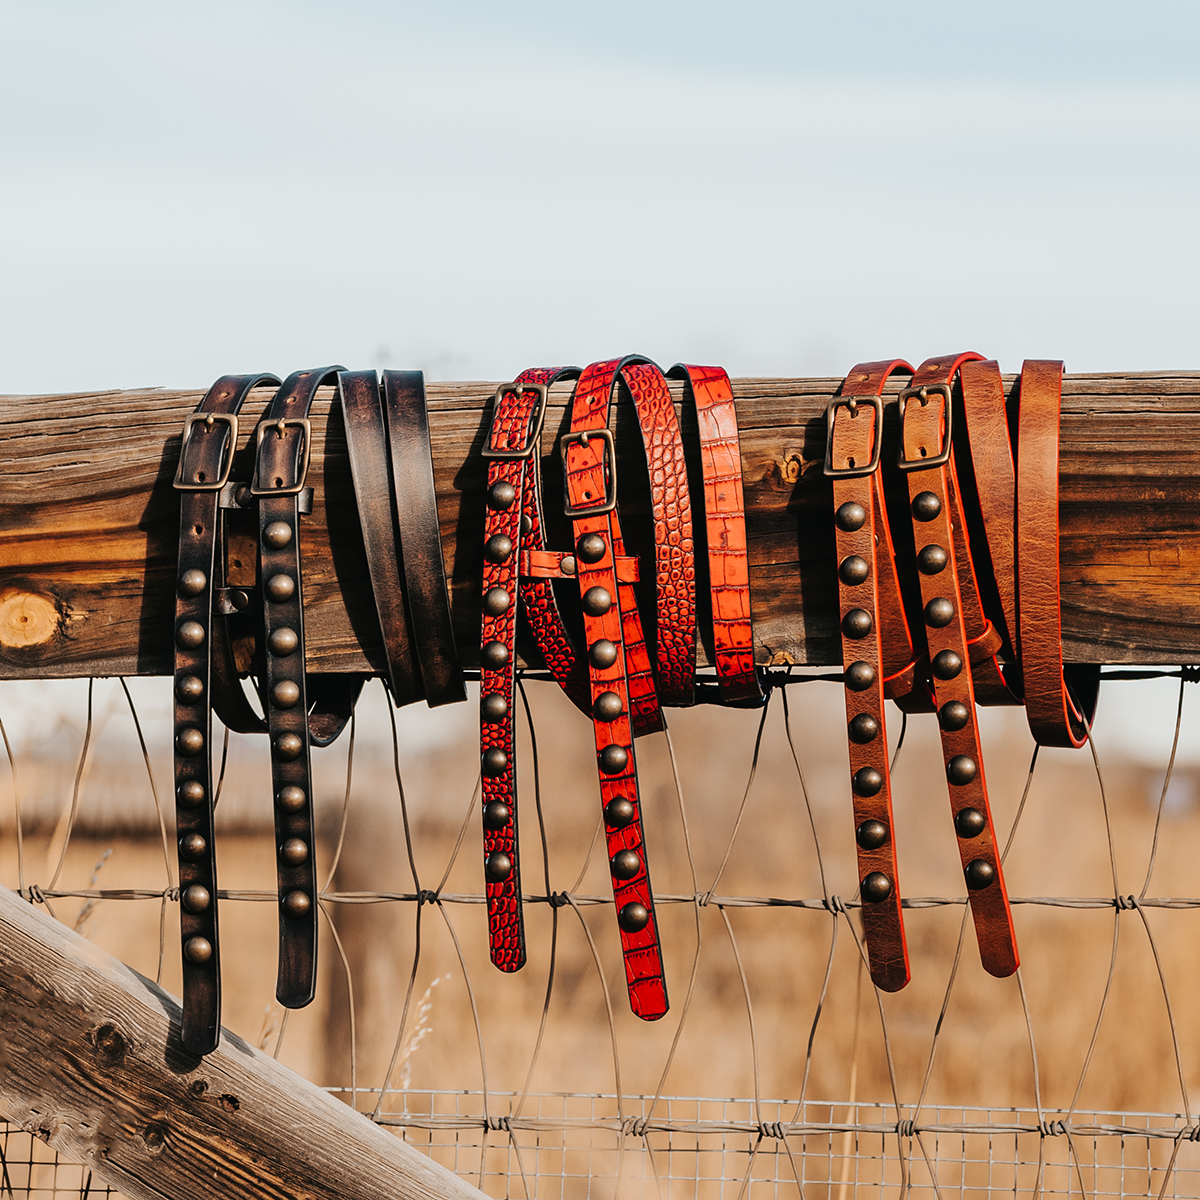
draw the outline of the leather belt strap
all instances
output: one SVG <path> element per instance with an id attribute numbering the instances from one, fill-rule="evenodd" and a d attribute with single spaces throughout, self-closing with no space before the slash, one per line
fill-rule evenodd
<path id="1" fill-rule="evenodd" d="M 629 367 L 653 365 L 633 357 L 592 364 L 581 374 L 573 397 L 571 429 L 560 441 L 565 474 L 567 515 L 572 519 L 592 697 L 593 722 L 608 854 L 631 1008 L 641 1019 L 654 1020 L 666 1014 L 668 1003 L 643 834 L 633 741 L 635 734 L 661 727 L 661 716 L 632 587 L 617 580 L 617 559 L 625 553 L 616 506 L 616 468 L 613 437 L 607 426 L 612 392 L 619 372 L 625 372 L 642 427 L 657 512 L 671 510 L 678 516 L 679 548 L 666 551 L 672 539 L 656 533 L 656 562 L 673 573 L 657 579 L 660 621 L 671 616 L 671 599 L 679 600 L 677 612 L 694 614 L 694 599 L 687 603 L 690 511 L 686 539 L 682 535 L 686 476 L 669 477 L 679 435 L 669 391 L 644 370 L 629 374 Z M 686 635 L 665 637 L 659 632 L 659 662 L 668 664 L 676 696 L 687 680 Z"/>
<path id="2" fill-rule="evenodd" d="M 313 839 L 314 830 L 305 661 L 297 495 L 304 488 L 311 442 L 308 415 L 317 387 L 336 380 L 340 367 L 333 366 L 291 374 L 276 394 L 256 429 L 256 468 L 250 491 L 258 500 L 259 544 L 259 574 L 263 595 L 264 706 L 268 715 L 275 817 L 280 941 L 276 998 L 288 1008 L 308 1005 L 315 994 L 317 947 L 317 888 Z"/>
<path id="3" fill-rule="evenodd" d="M 883 437 L 883 389 L 891 374 L 914 372 L 903 359 L 859 364 L 852 369 L 828 407 L 825 474 L 832 478 L 839 600 L 850 765 L 862 914 L 872 980 L 881 991 L 898 991 L 910 981 L 895 845 L 884 702 L 886 684 L 903 678 L 910 692 L 914 675 L 913 649 L 900 591 L 884 501 L 880 466 Z"/>
<path id="4" fill-rule="evenodd" d="M 515 674 L 517 597 L 525 604 L 528 619 L 555 650 L 545 655 L 559 681 L 582 701 L 580 683 L 587 684 L 561 620 L 549 577 L 520 583 L 522 561 L 529 574 L 534 553 L 547 559 L 545 573 L 569 577 L 574 570 L 573 558 L 545 553 L 540 492 L 540 444 L 548 387 L 558 378 L 577 375 L 577 368 L 529 370 L 496 393 L 492 422 L 482 454 L 489 460 L 484 553 L 481 646 L 481 761 L 485 870 L 491 960 L 500 970 L 518 971 L 526 961 L 518 859 L 515 733 Z"/>
<path id="5" fill-rule="evenodd" d="M 952 486 L 954 468 L 951 438 L 952 386 L 962 364 L 982 357 L 973 353 L 925 360 L 902 395 L 900 469 L 908 473 L 908 486 L 927 643 L 952 811 L 983 967 L 993 975 L 1008 976 L 1020 963 L 987 794 L 976 717 L 971 662 L 995 663 L 994 654 L 972 656 L 965 620 L 967 601 L 977 605 L 977 595 L 961 570 L 972 571 L 961 505 Z"/>
<path id="6" fill-rule="evenodd" d="M 210 749 L 213 640 L 221 621 L 214 621 L 214 596 L 224 567 L 217 553 L 221 517 L 218 495 L 228 478 L 237 442 L 237 415 L 247 394 L 257 386 L 280 383 L 274 375 L 263 375 L 224 376 L 215 382 L 185 425 L 174 487 L 180 491 L 180 527 L 175 628 L 174 689 L 174 774 L 179 862 L 181 936 L 183 960 L 183 1043 L 192 1054 L 207 1054 L 218 1045 L 220 1025 L 220 986 L 216 864 L 213 824 L 212 766 Z"/>
<path id="7" fill-rule="evenodd" d="M 466 700 L 465 684 L 455 645 L 442 549 L 423 373 L 419 371 L 388 371 L 383 372 L 383 391 L 391 464 L 392 500 L 399 529 L 407 601 L 416 637 L 416 650 L 427 704 L 432 707 Z"/>
<path id="8" fill-rule="evenodd" d="M 1098 667 L 1064 668 L 1062 653 L 1059 548 L 1059 434 L 1063 364 L 1059 361 L 1027 360 L 1023 365 L 1020 381 L 1018 468 L 1016 504 L 1020 647 L 1028 722 L 1039 744 L 1078 748 L 1085 744 L 1100 689 Z"/>
<path id="9" fill-rule="evenodd" d="M 720 367 L 676 364 L 666 375 L 685 380 L 685 397 L 694 405 L 700 440 L 705 522 L 703 527 L 709 574 L 715 663 L 721 697 L 725 703 L 758 702 L 763 695 L 753 658 L 753 638 L 747 540 L 739 436 L 732 387 L 728 374 Z"/>
<path id="10" fill-rule="evenodd" d="M 387 435 L 376 371 L 340 372 L 338 382 L 359 521 L 385 650 L 387 687 L 397 708 L 420 698 L 423 694 L 418 668 L 409 637 L 409 621 L 401 582 L 399 544 L 392 498 Z"/>

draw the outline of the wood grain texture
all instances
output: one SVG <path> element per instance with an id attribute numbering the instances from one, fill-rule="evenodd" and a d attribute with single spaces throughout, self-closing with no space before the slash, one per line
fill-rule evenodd
<path id="1" fill-rule="evenodd" d="M 235 1200 L 392 1200 L 481 1200 L 483 1194 L 339 1101 L 225 1030 L 219 1050 L 201 1060 L 187 1053 L 180 1041 L 179 1001 L 80 936 L 0 886 L 0 1091 L 11 1119 L 134 1200 Z"/>
<path id="2" fill-rule="evenodd" d="M 68 396 L 0 397 L 0 678 L 168 673 L 178 499 L 171 485 L 183 420 L 201 393 L 145 390 Z M 1068 660 L 1150 664 L 1200 662 L 1200 372 L 1066 376 L 1061 452 L 1062 591 L 1065 654 Z M 734 381 L 741 432 L 758 663 L 839 663 L 829 486 L 822 473 L 825 405 L 839 379 L 742 379 Z M 381 643 L 356 516 L 341 418 L 325 389 L 314 407 L 315 443 L 309 481 L 316 489 L 313 515 L 302 522 L 308 665 L 313 672 L 381 670 Z M 464 665 L 476 666 L 485 470 L 479 453 L 496 384 L 430 383 L 428 387 L 439 513 L 456 632 Z M 629 404 L 621 404 L 616 418 L 623 524 L 636 551 L 652 547 L 647 484 Z M 543 437 L 550 545 L 568 547 L 556 439 L 567 428 L 569 385 L 554 387 Z M 249 477 L 248 437 L 265 396 L 248 404 L 234 474 Z M 253 542 L 248 535 L 233 554 L 251 579 Z M 681 410 L 685 440 L 695 458 L 694 416 Z"/>

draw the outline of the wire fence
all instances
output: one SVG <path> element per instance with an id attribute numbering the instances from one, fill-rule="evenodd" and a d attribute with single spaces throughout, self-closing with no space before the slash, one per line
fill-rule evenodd
<path id="1" fill-rule="evenodd" d="M 683 763 L 667 733 L 661 757 L 673 786 L 675 833 L 669 844 L 688 888 L 655 892 L 667 927 L 692 929 L 670 1024 L 630 1031 L 616 967 L 604 942 L 613 899 L 584 885 L 603 854 L 598 824 L 578 872 L 558 863 L 552 816 L 546 811 L 536 716 L 521 683 L 534 824 L 526 823 L 522 844 L 527 881 L 542 877 L 524 899 L 543 937 L 545 975 L 526 987 L 529 1054 L 511 1048 L 512 1031 L 490 1011 L 498 977 L 484 974 L 457 915 L 485 903 L 484 894 L 452 884 L 472 875 L 478 819 L 478 784 L 448 842 L 444 863 L 431 871 L 405 785 L 395 715 L 389 707 L 393 772 L 410 887 L 392 890 L 339 887 L 339 869 L 355 807 L 353 730 L 347 748 L 345 788 L 321 898 L 333 968 L 322 985 L 342 998 L 328 1008 L 347 1052 L 336 1094 L 492 1194 L 535 1198 L 790 1195 L 844 1199 L 850 1196 L 1200 1196 L 1200 1133 L 1189 1095 L 1197 1020 L 1173 1003 L 1170 976 L 1150 914 L 1200 908 L 1200 897 L 1151 895 L 1155 867 L 1171 831 L 1165 821 L 1190 669 L 1171 673 L 1180 681 L 1173 739 L 1137 889 L 1121 885 L 1119 842 L 1099 753 L 1089 748 L 1111 895 L 1014 895 L 1013 905 L 1048 911 L 1112 913 L 1097 1009 L 1069 1014 L 1087 1046 L 1073 1064 L 1069 1104 L 1044 1104 L 1046 1046 L 1034 1033 L 1043 1018 L 1019 970 L 1014 991 L 1023 1028 L 1020 1072 L 1027 1101 L 1015 1106 L 980 1102 L 996 1083 L 981 1066 L 971 1103 L 949 1106 L 937 1091 L 939 1054 L 955 1056 L 969 1073 L 989 1037 L 986 1013 L 976 1013 L 965 1043 L 948 1034 L 970 923 L 964 895 L 908 897 L 904 910 L 960 912 L 943 981 L 908 1005 L 863 986 L 865 953 L 854 896 L 833 890 L 837 871 L 797 744 L 787 686 L 831 677 L 795 672 L 777 676 L 773 697 L 745 733 L 743 788 L 714 843 L 711 821 L 697 822 Z M 7 734 L 21 895 L 55 913 L 66 901 L 81 900 L 77 929 L 102 901 L 149 901 L 159 911 L 158 976 L 177 947 L 170 816 L 160 801 L 153 761 L 129 688 L 122 682 L 156 806 L 167 886 L 99 887 L 67 887 L 63 877 L 93 743 L 93 689 L 57 861 L 39 884 L 24 848 L 18 762 Z M 1082 1108 L 1088 1075 L 1120 1069 L 1097 1058 L 1107 1013 L 1118 1000 L 1121 935 L 1132 923 L 1148 953 L 1137 965 L 1142 1011 L 1162 1011 L 1167 1037 L 1146 1072 L 1173 1081 L 1179 1111 Z M 819 895 L 755 895 L 721 887 L 730 877 L 753 878 L 753 863 L 734 871 L 735 850 L 757 824 L 752 801 L 771 718 L 771 747 L 792 764 L 789 782 L 772 766 L 773 787 L 788 793 L 808 830 Z M 780 969 L 737 912 L 810 913 L 824 931 L 825 957 L 805 959 L 806 988 L 780 1021 L 762 1011 L 761 980 Z M 705 1079 L 679 1051 L 685 1040 L 713 1038 L 711 1019 L 744 1027 L 737 1070 L 752 1083 L 749 1098 L 672 1094 L 672 1078 Z M 5 1166 L 0 1198 L 108 1194 L 53 1158 L 41 1163 L 26 1135 L 0 1124 Z M 348 915 L 368 909 L 409 915 L 391 924 L 398 990 L 387 1005 L 394 1036 L 363 1013 L 381 946 L 357 958 Z M 446 956 L 463 991 L 458 1008 L 447 1012 L 442 1080 L 475 1072 L 482 1086 L 423 1088 L 412 1080 L 416 1051 L 432 1044 L 428 1015 Z M 844 1101 L 816 1101 L 810 1095 L 822 1053 L 850 1070 Z M 786 1050 L 798 1086 L 792 1100 L 765 1099 L 764 1079 Z M 1005 863 L 1026 813 L 1040 758 L 1035 747 L 1005 840 Z M 277 893 L 265 888 L 223 888 L 221 902 L 274 906 Z M 260 1042 L 280 1057 L 291 1015 L 283 1013 Z M 536 1091 L 533 1082 L 557 1071 L 568 1086 Z M 561 1040 L 586 1033 L 575 1062 Z M 918 1036 L 905 1026 L 919 1009 L 927 1026 Z M 596 1086 L 610 1057 L 613 1087 Z M 720 941 L 726 967 L 716 972 L 714 940 Z M 444 957 L 430 949 L 437 930 Z M 561 1047 L 550 1054 L 553 1025 Z"/>

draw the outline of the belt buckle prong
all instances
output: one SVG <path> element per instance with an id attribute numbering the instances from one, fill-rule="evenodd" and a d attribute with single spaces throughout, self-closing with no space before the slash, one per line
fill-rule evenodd
<path id="1" fill-rule="evenodd" d="M 901 391 L 899 398 L 899 408 L 901 427 L 900 450 L 897 463 L 898 469 L 904 472 L 942 467 L 949 462 L 952 442 L 952 388 L 949 382 L 908 388 Z M 937 455 L 911 460 L 904 458 L 903 437 L 903 424 L 908 401 L 915 398 L 923 406 L 929 402 L 931 394 L 940 394 L 945 400 L 943 412 L 944 429 L 942 449 Z"/>
<path id="2" fill-rule="evenodd" d="M 564 475 L 565 515 L 572 518 L 593 515 L 601 515 L 612 512 L 616 507 L 616 465 L 615 444 L 612 431 L 607 428 L 575 431 L 563 435 L 560 440 L 560 453 L 562 457 Z M 592 437 L 599 438 L 604 444 L 604 462 L 606 470 L 606 493 L 602 502 L 580 506 L 572 506 L 569 499 L 569 481 L 567 477 L 567 448 L 575 442 L 585 447 Z"/>
<path id="3" fill-rule="evenodd" d="M 278 496 L 297 495 L 304 490 L 306 477 L 309 466 L 312 441 L 310 420 L 306 417 L 281 417 L 276 420 L 262 421 L 256 426 L 256 464 L 249 490 L 252 496 Z M 281 439 L 288 428 L 298 429 L 302 434 L 301 456 L 294 481 L 274 487 L 263 487 L 260 482 L 262 447 L 268 433 L 274 430 Z"/>
<path id="4" fill-rule="evenodd" d="M 523 384 L 511 383 L 499 387 L 495 393 L 493 405 L 493 425 L 483 445 L 481 454 L 484 459 L 509 460 L 522 460 L 530 457 L 539 444 L 547 406 L 548 388 L 546 384 Z M 538 396 L 538 402 L 522 445 L 515 449 L 495 449 L 492 445 L 495 418 L 502 397 L 509 393 L 520 393 L 535 392 Z"/>
<path id="5" fill-rule="evenodd" d="M 827 430 L 824 475 L 831 478 L 856 478 L 873 474 L 880 466 L 883 436 L 883 397 L 870 395 L 834 396 L 830 401 L 826 411 Z M 837 408 L 846 407 L 856 417 L 859 404 L 868 405 L 875 411 L 876 419 L 875 427 L 876 437 L 870 461 L 862 466 L 839 468 L 833 467 L 833 445 L 834 421 Z"/>
<path id="6" fill-rule="evenodd" d="M 238 434 L 238 420 L 235 413 L 193 412 L 185 420 L 174 487 L 179 490 L 203 492 L 221 490 L 229 480 Z M 204 423 L 207 431 L 211 431 L 217 422 L 229 427 L 228 447 L 218 474 L 213 480 L 191 481 L 185 478 L 185 459 L 191 444 L 192 431 L 197 423 Z"/>

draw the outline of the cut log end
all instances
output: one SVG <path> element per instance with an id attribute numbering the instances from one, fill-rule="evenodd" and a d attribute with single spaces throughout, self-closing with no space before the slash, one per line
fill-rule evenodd
<path id="1" fill-rule="evenodd" d="M 43 593 L 7 589 L 0 593 L 0 646 L 11 649 L 24 649 L 45 644 L 51 641 L 60 629 L 61 615 L 54 598 Z"/>

